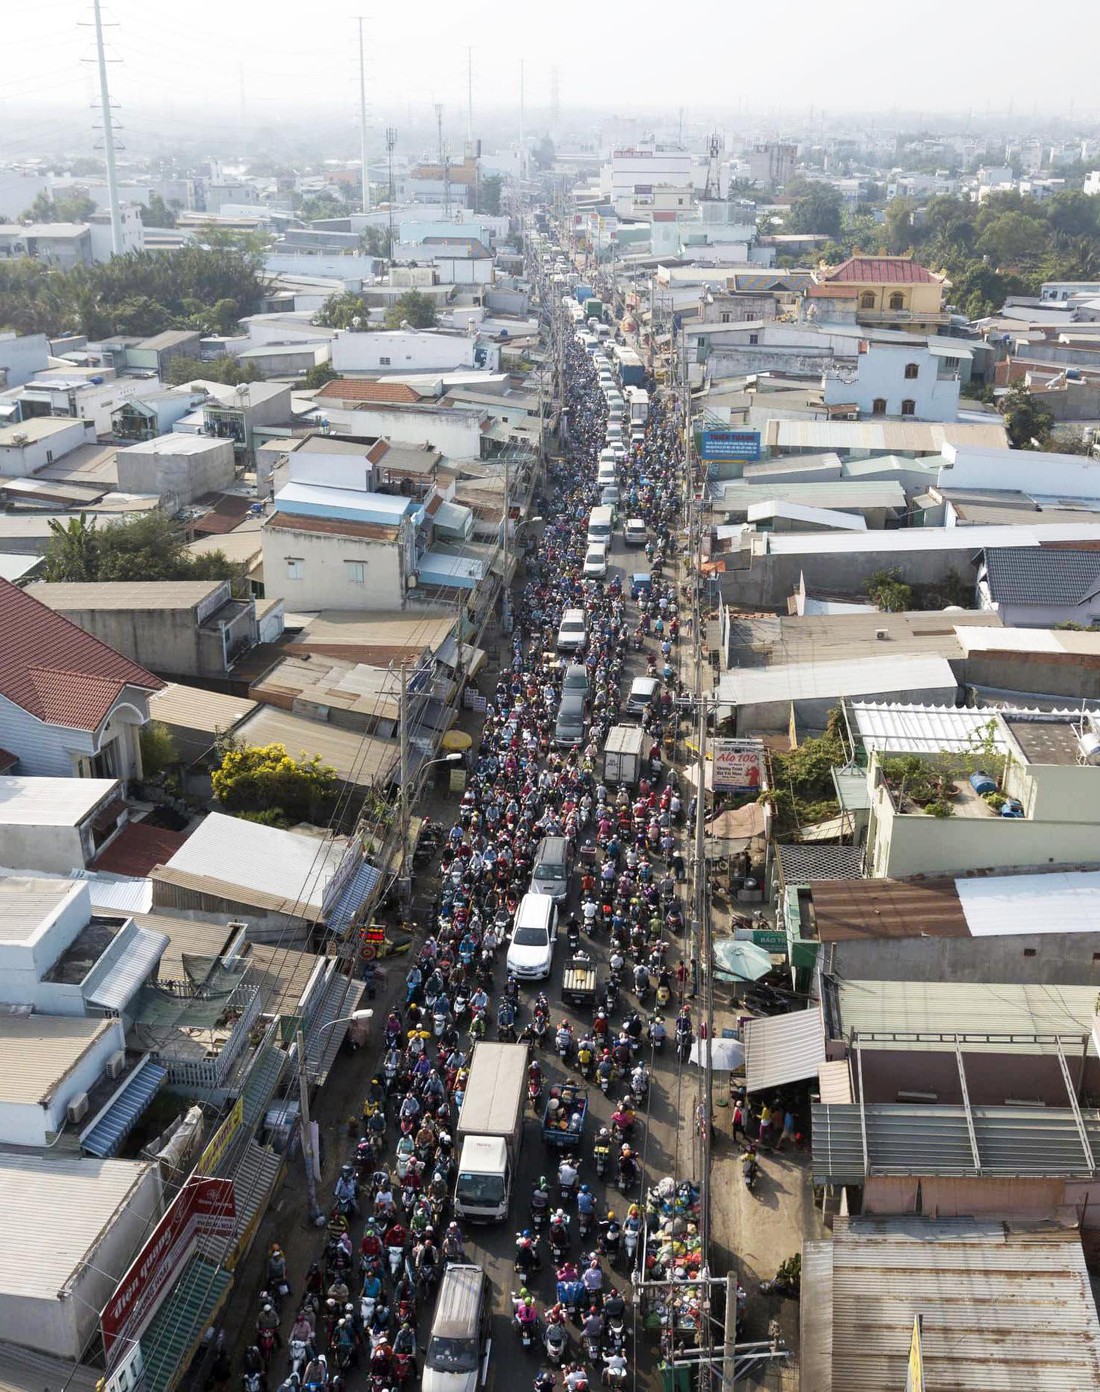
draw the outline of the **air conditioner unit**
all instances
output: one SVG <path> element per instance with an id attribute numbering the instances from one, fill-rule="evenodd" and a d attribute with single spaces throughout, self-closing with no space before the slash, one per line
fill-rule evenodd
<path id="1" fill-rule="evenodd" d="M 67 1120 L 72 1123 L 78 1123 L 85 1118 L 89 1109 L 88 1093 L 84 1092 L 79 1094 L 70 1101 L 67 1108 Z"/>
<path id="2" fill-rule="evenodd" d="M 118 1050 L 108 1058 L 105 1069 L 106 1076 L 110 1079 L 118 1079 L 126 1069 L 126 1057 L 125 1050 Z"/>
<path id="3" fill-rule="evenodd" d="M 876 640 L 885 641 L 889 640 L 889 629 L 876 629 L 875 634 Z"/>

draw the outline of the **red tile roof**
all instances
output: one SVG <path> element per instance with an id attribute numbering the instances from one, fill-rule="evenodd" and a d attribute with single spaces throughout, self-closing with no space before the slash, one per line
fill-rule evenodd
<path id="1" fill-rule="evenodd" d="M 187 836 L 143 821 L 130 821 L 93 862 L 91 869 L 143 879 L 158 864 L 166 863 L 184 844 Z"/>
<path id="2" fill-rule="evenodd" d="M 43 722 L 88 730 L 96 730 L 125 686 L 130 685 L 152 692 L 164 687 L 161 680 L 14 585 L 0 579 L 0 694 Z"/>
<path id="3" fill-rule="evenodd" d="M 330 381 L 315 393 L 314 399 L 392 403 L 414 403 L 420 400 L 421 394 L 405 383 L 348 379 Z"/>
<path id="4" fill-rule="evenodd" d="M 882 257 L 854 256 L 824 274 L 824 279 L 829 282 L 848 282 L 876 284 L 887 283 L 909 284 L 916 283 L 940 283 L 940 278 L 909 257 Z"/>
<path id="5" fill-rule="evenodd" d="M 193 527 L 196 536 L 221 535 L 233 530 L 248 513 L 254 500 L 244 496 L 228 494 L 210 494 L 196 500 L 198 505 L 210 505 L 212 510 L 196 520 Z"/>

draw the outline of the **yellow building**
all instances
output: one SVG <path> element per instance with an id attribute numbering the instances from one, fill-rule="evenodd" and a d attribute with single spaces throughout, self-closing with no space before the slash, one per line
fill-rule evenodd
<path id="1" fill-rule="evenodd" d="M 944 276 L 932 272 L 908 257 L 872 256 L 854 256 L 837 266 L 819 273 L 817 279 L 823 285 L 853 287 L 858 293 L 857 320 L 868 325 L 926 327 L 932 331 L 949 321 L 943 307 L 944 290 L 949 283 Z"/>

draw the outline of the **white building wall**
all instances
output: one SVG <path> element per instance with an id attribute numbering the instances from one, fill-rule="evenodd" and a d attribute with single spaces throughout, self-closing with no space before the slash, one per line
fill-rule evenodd
<path id="1" fill-rule="evenodd" d="M 61 874 L 86 867 L 79 826 L 0 824 L 0 866 Z"/>
<path id="2" fill-rule="evenodd" d="M 477 339 L 426 332 L 396 330 L 377 332 L 340 332 L 332 342 L 332 365 L 337 372 L 376 371 L 443 371 L 461 368 L 483 368 L 490 371 L 498 371 L 500 354 L 499 345 L 481 343 Z"/>
<path id="3" fill-rule="evenodd" d="M 2 332 L 0 336 L 0 386 L 11 388 L 23 385 L 39 372 L 47 368 L 49 357 L 49 344 L 45 334 L 20 335 L 13 332 Z"/>
<path id="4" fill-rule="evenodd" d="M 826 405 L 855 403 L 863 415 L 873 415 L 876 400 L 886 402 L 884 415 L 897 417 L 903 414 L 903 403 L 907 400 L 914 402 L 914 410 L 907 413 L 917 420 L 949 422 L 957 419 L 960 384 L 957 372 L 950 378 L 939 378 L 938 359 L 924 349 L 905 347 L 887 347 L 872 343 L 869 351 L 858 356 L 854 372 L 846 368 L 824 374 L 823 394 Z M 917 377 L 905 377 L 909 367 L 916 367 Z"/>
<path id="5" fill-rule="evenodd" d="M 269 598 L 281 598 L 292 611 L 397 609 L 403 607 L 405 597 L 401 572 L 399 543 L 373 543 L 363 538 L 312 532 L 300 532 L 265 526 L 262 531 L 265 594 Z M 351 563 L 365 563 L 366 569 L 363 583 L 355 581 Z M 287 561 L 292 558 L 300 562 L 300 578 L 294 578 Z"/>
<path id="6" fill-rule="evenodd" d="M 173 449 L 181 440 L 190 446 L 192 438 L 169 434 L 158 439 L 121 449 L 116 456 L 119 489 L 123 492 L 174 496 L 180 507 L 207 493 L 230 486 L 236 478 L 233 442 L 227 439 L 210 439 L 202 451 Z"/>
<path id="7" fill-rule="evenodd" d="M 75 771 L 75 761 L 70 753 L 76 733 L 43 723 L 6 698 L 0 695 L 0 747 L 16 755 L 20 761 L 16 771 L 22 776 L 72 777 Z M 84 732 L 80 747 L 91 751 L 91 738 Z"/>
<path id="8" fill-rule="evenodd" d="M 948 462 L 940 471 L 937 482 L 943 488 L 958 489 L 1022 491 L 1066 499 L 1100 499 L 1100 461 L 1081 456 L 1002 449 L 976 449 L 947 445 L 943 453 Z"/>
<path id="9" fill-rule="evenodd" d="M 364 439 L 385 438 L 396 444 L 419 445 L 429 443 L 449 459 L 476 459 L 480 457 L 480 422 L 482 407 L 475 410 L 463 410 L 459 402 L 455 409 L 446 412 L 390 411 L 372 408 L 357 410 L 324 408 L 323 414 L 332 429 L 341 434 Z"/>
<path id="10" fill-rule="evenodd" d="M 61 458 L 70 451 L 87 442 L 94 443 L 94 432 L 84 420 L 77 420 L 65 430 L 58 430 L 46 438 L 30 440 L 25 444 L 0 445 L 0 477 L 27 477 Z"/>
<path id="11" fill-rule="evenodd" d="M 39 1147 L 48 1145 L 65 1121 L 67 1106 L 72 1099 L 87 1091 L 103 1074 L 107 1060 L 125 1046 L 125 1033 L 123 1023 L 120 1017 L 112 1022 L 112 1027 L 99 1038 L 65 1078 L 49 1101 L 43 1104 L 0 1102 L 0 1144 Z"/>
<path id="12" fill-rule="evenodd" d="M 122 228 L 120 254 L 143 251 L 145 247 L 144 227 L 137 204 L 123 204 L 120 209 Z M 95 215 L 89 223 L 91 235 L 91 254 L 93 262 L 100 263 L 109 261 L 114 254 L 112 247 L 112 233 L 109 215 L 102 217 Z"/>
<path id="13" fill-rule="evenodd" d="M 158 380 L 144 380 L 132 378 L 119 378 L 100 385 L 89 384 L 70 391 L 59 390 L 52 393 L 55 397 L 54 410 L 59 414 L 70 414 L 79 419 L 91 422 L 97 435 L 110 433 L 113 412 L 130 400 L 146 399 L 164 391 L 163 384 Z M 36 389 L 50 387 L 51 375 L 41 373 L 32 385 Z M 57 370 L 57 377 L 64 377 L 64 370 Z"/>

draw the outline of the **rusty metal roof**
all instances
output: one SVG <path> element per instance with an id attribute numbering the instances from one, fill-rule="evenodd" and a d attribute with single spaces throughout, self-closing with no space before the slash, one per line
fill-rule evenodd
<path id="1" fill-rule="evenodd" d="M 891 880 L 834 880 L 812 881 L 809 886 L 817 938 L 823 942 L 928 936 L 941 937 L 970 937 L 966 918 L 952 878 L 913 883 Z"/>

